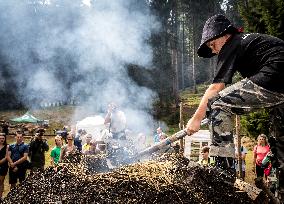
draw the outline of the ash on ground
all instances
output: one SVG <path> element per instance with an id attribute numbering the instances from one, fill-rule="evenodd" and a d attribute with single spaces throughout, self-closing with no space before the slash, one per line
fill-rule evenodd
<path id="1" fill-rule="evenodd" d="M 104 155 L 89 156 L 76 154 L 69 158 L 69 162 L 63 163 L 56 170 L 50 167 L 42 172 L 36 172 L 28 176 L 26 180 L 11 191 L 4 200 L 3 203 L 140 203 L 181 203 L 202 204 L 215 203 L 219 204 L 228 203 L 254 203 L 245 193 L 238 193 L 232 184 L 232 178 L 225 176 L 217 169 L 210 167 L 202 167 L 193 162 L 189 162 L 187 159 L 176 154 L 166 154 L 148 161 L 140 162 L 128 165 L 109 171 Z"/>

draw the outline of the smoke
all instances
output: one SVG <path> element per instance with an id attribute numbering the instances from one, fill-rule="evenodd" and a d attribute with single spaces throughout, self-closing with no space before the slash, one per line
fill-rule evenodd
<path id="1" fill-rule="evenodd" d="M 26 106 L 32 108 L 38 105 L 38 101 L 43 102 L 51 102 L 64 101 L 71 98 L 80 102 L 81 109 L 75 112 L 74 121 L 91 114 L 105 112 L 109 102 L 115 101 L 126 114 L 129 128 L 139 131 L 148 132 L 153 121 L 150 113 L 155 93 L 144 87 L 140 87 L 127 75 L 127 64 L 136 64 L 147 68 L 151 67 L 152 49 L 147 42 L 153 32 L 159 30 L 159 24 L 151 14 L 146 1 L 136 0 L 45 0 L 10 0 L 0 2 L 0 50 L 1 66 L 5 66 L 11 81 L 15 83 L 17 87 L 10 88 Z M 5 86 L 5 78 L 0 74 L 1 81 L 0 88 Z"/>

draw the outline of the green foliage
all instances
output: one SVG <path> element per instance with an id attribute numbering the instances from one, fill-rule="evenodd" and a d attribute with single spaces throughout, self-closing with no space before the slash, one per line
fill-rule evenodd
<path id="1" fill-rule="evenodd" d="M 241 117 L 241 125 L 242 131 L 246 134 L 250 136 L 248 137 L 256 138 L 259 134 L 263 133 L 265 134 L 269 134 L 269 130 L 270 124 L 268 121 L 269 121 L 269 112 L 266 110 L 264 109 L 259 111 L 245 115 Z"/>
<path id="2" fill-rule="evenodd" d="M 167 115 L 167 117 L 163 120 L 167 123 L 165 124 L 172 125 L 177 125 L 179 122 L 179 111 L 178 109 L 173 112 Z"/>
<path id="3" fill-rule="evenodd" d="M 241 3 L 239 4 L 240 12 L 245 24 L 245 31 L 252 32 L 256 32 L 269 34 L 280 38 L 284 40 L 284 4 L 283 0 L 250 0 L 245 4 Z"/>
<path id="4" fill-rule="evenodd" d="M 199 105 L 201 99 L 203 94 L 194 94 L 190 92 L 187 90 L 185 91 L 184 91 L 180 94 L 180 98 L 182 102 L 183 101 L 185 105 L 192 106 L 197 105 L 195 106 Z"/>

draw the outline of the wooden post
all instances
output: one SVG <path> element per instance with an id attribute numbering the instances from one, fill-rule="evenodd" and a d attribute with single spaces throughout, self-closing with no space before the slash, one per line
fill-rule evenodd
<path id="1" fill-rule="evenodd" d="M 184 128 L 183 113 L 183 102 L 180 102 L 180 119 L 179 119 L 180 121 L 179 126 L 180 130 L 183 130 Z M 183 156 L 184 150 L 184 146 L 185 142 L 184 140 L 186 139 L 182 138 L 180 140 L 180 152 Z"/>
<path id="2" fill-rule="evenodd" d="M 236 115 L 236 133 L 237 145 L 236 149 L 237 147 L 237 152 L 239 157 L 237 158 L 238 160 L 238 165 L 239 163 L 238 168 L 239 173 L 238 176 L 240 178 L 242 178 L 242 160 L 241 147 L 241 143 L 240 128 L 240 116 Z"/>

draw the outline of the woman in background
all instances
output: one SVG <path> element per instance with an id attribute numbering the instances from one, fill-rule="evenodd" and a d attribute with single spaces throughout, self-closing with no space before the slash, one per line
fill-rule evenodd
<path id="1" fill-rule="evenodd" d="M 63 143 L 62 137 L 58 135 L 55 138 L 55 146 L 51 151 L 51 155 L 50 153 L 51 159 L 51 164 L 52 166 L 56 166 L 58 164 L 60 157 L 61 148 Z"/>
<path id="2" fill-rule="evenodd" d="M 257 177 L 263 177 L 264 175 L 264 169 L 262 166 L 262 161 L 267 154 L 270 150 L 270 147 L 268 143 L 266 135 L 262 134 L 260 134 L 257 139 L 257 144 L 254 148 L 253 153 L 254 157 L 253 158 L 253 164 L 255 167 L 255 172 Z"/>
<path id="3" fill-rule="evenodd" d="M 67 136 L 67 144 L 61 147 L 60 157 L 59 162 L 62 162 L 68 155 L 76 152 L 77 148 L 74 144 L 74 140 L 75 134 L 73 132 L 69 132 Z"/>
<path id="4" fill-rule="evenodd" d="M 0 133 L 0 198 L 1 200 L 4 189 L 4 181 L 6 174 L 7 176 L 8 168 L 8 162 L 6 158 L 8 149 L 8 146 L 6 142 L 6 138 L 5 133 Z"/>

